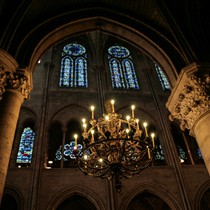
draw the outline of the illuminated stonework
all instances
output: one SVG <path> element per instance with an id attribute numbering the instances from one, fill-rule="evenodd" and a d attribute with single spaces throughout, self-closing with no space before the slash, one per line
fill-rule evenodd
<path id="1" fill-rule="evenodd" d="M 29 94 L 32 88 L 31 87 L 31 73 L 27 68 L 25 69 L 18 69 L 15 71 L 11 71 L 3 65 L 1 65 L 0 68 L 0 95 L 2 95 L 4 93 L 6 89 L 10 89 L 19 91 L 22 95 L 24 99 L 28 99 L 29 98 Z"/>
<path id="2" fill-rule="evenodd" d="M 184 73 L 181 79 L 178 79 L 178 85 L 174 88 L 173 93 L 170 97 L 167 105 L 171 114 L 169 118 L 172 120 L 176 119 L 180 121 L 180 126 L 182 130 L 187 129 L 191 130 L 194 124 L 198 118 L 210 110 L 210 75 L 204 71 L 196 71 L 199 69 L 195 68 L 194 69 L 190 68 L 189 70 Z"/>

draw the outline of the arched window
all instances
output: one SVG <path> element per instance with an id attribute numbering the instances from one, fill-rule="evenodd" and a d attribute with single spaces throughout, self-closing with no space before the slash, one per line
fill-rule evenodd
<path id="1" fill-rule="evenodd" d="M 154 166 L 165 165 L 166 165 L 164 154 L 164 150 L 163 149 L 159 138 L 157 134 L 156 127 L 154 124 L 150 124 L 148 127 L 148 133 L 152 134 L 151 133 L 153 132 L 156 133 L 156 136 L 154 140 L 154 157 L 152 165 Z"/>
<path id="2" fill-rule="evenodd" d="M 68 44 L 63 47 L 61 63 L 60 75 L 60 79 L 59 86 L 62 87 L 86 87 L 88 86 L 87 79 L 87 55 L 86 50 L 83 46 L 79 44 L 71 43 L 72 44 Z"/>
<path id="3" fill-rule="evenodd" d="M 110 72 L 111 73 L 112 87 L 116 89 L 139 89 L 139 87 L 134 67 L 130 53 L 130 51 L 126 48 L 122 46 L 113 46 L 108 49 L 108 56 Z"/>
<path id="4" fill-rule="evenodd" d="M 170 84 L 169 83 L 165 75 L 158 64 L 154 63 L 156 72 L 157 72 L 158 77 L 160 81 L 162 88 L 164 91 L 171 90 Z"/>
<path id="5" fill-rule="evenodd" d="M 19 148 L 17 156 L 16 162 L 18 166 L 18 167 L 25 166 L 29 166 L 32 160 L 33 149 L 34 141 L 34 136 L 35 134 L 33 130 L 29 127 L 25 127 L 23 130 L 20 141 Z"/>
<path id="6" fill-rule="evenodd" d="M 77 134 L 81 133 L 81 126 L 79 122 L 75 120 L 71 120 L 67 125 L 67 130 L 62 132 L 62 131 L 60 123 L 55 123 L 51 125 L 49 139 L 49 149 L 48 160 L 53 162 L 50 166 L 51 167 L 58 167 L 64 168 L 73 167 L 77 166 L 75 161 L 76 157 L 74 153 L 73 152 L 75 144 L 74 134 L 77 133 Z M 77 148 L 82 151 L 83 146 L 79 136 L 78 141 Z"/>

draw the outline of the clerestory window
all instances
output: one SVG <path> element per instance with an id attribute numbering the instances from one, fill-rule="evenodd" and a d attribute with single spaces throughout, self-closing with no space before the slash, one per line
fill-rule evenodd
<path id="1" fill-rule="evenodd" d="M 122 46 L 111 46 L 108 50 L 108 54 L 109 66 L 111 75 L 112 87 L 115 89 L 139 89 L 139 87 L 134 67 L 130 53 L 130 51 L 126 48 Z"/>
<path id="2" fill-rule="evenodd" d="M 162 88 L 164 91 L 171 90 L 170 84 L 169 83 L 165 75 L 158 64 L 154 63 L 156 72 L 157 72 L 158 77 L 160 81 Z"/>
<path id="3" fill-rule="evenodd" d="M 87 77 L 87 53 L 85 47 L 79 44 L 73 43 L 64 46 L 63 48 L 61 61 L 60 78 L 59 86 L 62 87 L 86 87 L 88 86 Z"/>

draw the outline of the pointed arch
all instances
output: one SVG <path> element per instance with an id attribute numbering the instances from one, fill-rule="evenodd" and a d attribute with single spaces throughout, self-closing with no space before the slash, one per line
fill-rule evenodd
<path id="1" fill-rule="evenodd" d="M 111 72 L 112 87 L 115 89 L 139 89 L 139 87 L 134 67 L 132 60 L 132 58 L 128 49 L 122 46 L 116 45 L 117 46 L 112 46 L 108 48 L 108 55 L 110 74 Z"/>
<path id="2" fill-rule="evenodd" d="M 71 44 L 66 44 L 63 48 L 61 61 L 60 76 L 59 86 L 62 87 L 86 87 L 88 86 L 87 81 L 87 62 L 86 58 L 87 58 L 86 48 L 80 44 L 70 43 Z"/>

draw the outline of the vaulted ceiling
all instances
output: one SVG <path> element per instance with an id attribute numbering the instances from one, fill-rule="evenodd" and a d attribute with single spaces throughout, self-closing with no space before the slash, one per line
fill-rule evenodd
<path id="1" fill-rule="evenodd" d="M 210 44 L 209 40 L 210 34 L 209 30 L 210 26 L 210 17 L 207 6 L 208 0 L 178 0 L 174 1 L 162 0 L 58 0 L 17 0 L 12 2 L 7 0 L 0 0 L 0 47 L 7 51 L 16 58 L 21 65 L 28 65 L 29 59 L 38 43 L 48 34 L 62 26 L 75 21 L 96 17 L 106 18 L 115 21 L 139 31 L 146 37 L 156 43 L 172 57 L 173 55 L 178 67 L 180 68 L 194 61 L 207 62 L 210 58 Z M 178 59 L 177 54 L 181 54 L 182 59 Z"/>

